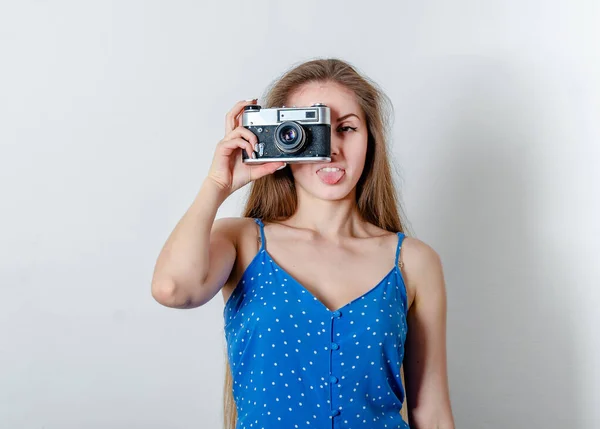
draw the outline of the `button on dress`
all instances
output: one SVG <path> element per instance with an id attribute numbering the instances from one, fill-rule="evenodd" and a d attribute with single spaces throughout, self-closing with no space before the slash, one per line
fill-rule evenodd
<path id="1" fill-rule="evenodd" d="M 263 221 L 255 219 L 260 228 L 261 246 L 226 303 L 223 312 L 225 337 L 233 384 L 233 395 L 237 410 L 237 429 L 279 429 L 312 428 L 350 429 L 409 428 L 400 413 L 405 396 L 400 374 L 407 331 L 407 298 L 406 289 L 398 263 L 404 234 L 399 231 L 394 267 L 375 285 L 361 296 L 333 311 L 328 308 L 309 291 L 276 263 L 267 251 Z"/>

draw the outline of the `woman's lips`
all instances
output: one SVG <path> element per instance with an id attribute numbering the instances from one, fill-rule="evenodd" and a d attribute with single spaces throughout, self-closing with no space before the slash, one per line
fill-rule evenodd
<path id="1" fill-rule="evenodd" d="M 345 170 L 337 167 L 323 167 L 316 172 L 322 182 L 329 185 L 333 185 L 339 182 L 345 174 Z"/>

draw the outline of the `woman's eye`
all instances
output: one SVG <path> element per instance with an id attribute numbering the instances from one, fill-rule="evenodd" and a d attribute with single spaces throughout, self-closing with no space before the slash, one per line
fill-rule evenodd
<path id="1" fill-rule="evenodd" d="M 337 130 L 343 132 L 349 132 L 347 131 L 352 130 L 352 132 L 356 131 L 357 129 L 356 127 L 346 126 L 345 127 L 341 127 Z"/>

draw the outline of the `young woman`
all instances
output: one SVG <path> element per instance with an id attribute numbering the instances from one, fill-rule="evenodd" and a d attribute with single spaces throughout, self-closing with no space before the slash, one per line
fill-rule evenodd
<path id="1" fill-rule="evenodd" d="M 405 236 L 386 147 L 385 94 L 347 63 L 334 59 L 308 61 L 288 71 L 271 86 L 263 107 L 327 105 L 331 110 L 331 163 L 286 164 L 279 162 L 251 166 L 241 162 L 241 149 L 251 155 L 258 139 L 240 124 L 244 107 L 257 101 L 239 101 L 226 116 L 225 138 L 218 143 L 210 170 L 197 196 L 168 239 L 157 260 L 151 294 L 162 305 L 178 308 L 193 308 L 207 303 L 221 290 L 225 301 L 224 317 L 227 352 L 225 403 L 225 427 L 238 429 L 263 428 L 409 428 L 426 429 L 453 429 L 446 364 L 446 292 L 439 254 L 421 240 Z M 218 208 L 228 196 L 252 181 L 252 187 L 243 217 L 215 220 Z"/>

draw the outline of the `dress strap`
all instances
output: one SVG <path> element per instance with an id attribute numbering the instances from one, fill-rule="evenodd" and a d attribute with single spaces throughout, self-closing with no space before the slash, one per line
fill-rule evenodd
<path id="1" fill-rule="evenodd" d="M 398 240 L 396 251 L 395 261 L 395 265 L 399 267 L 399 268 L 403 268 L 403 261 L 400 260 L 400 256 L 401 248 L 403 241 L 405 237 L 405 234 L 401 232 L 397 232 Z"/>
<path id="2" fill-rule="evenodd" d="M 258 218 L 254 218 L 254 221 L 259 225 L 260 231 L 260 239 L 261 243 L 259 251 L 265 249 L 266 243 L 266 241 L 264 231 L 264 224 L 262 220 Z"/>

